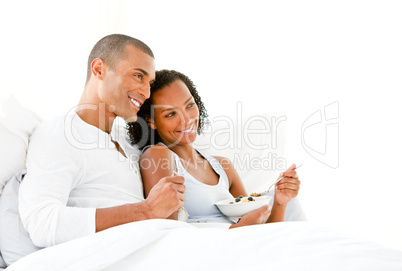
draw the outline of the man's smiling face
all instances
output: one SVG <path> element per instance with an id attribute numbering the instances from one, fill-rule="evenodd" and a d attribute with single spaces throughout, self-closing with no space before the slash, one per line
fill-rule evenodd
<path id="1" fill-rule="evenodd" d="M 101 101 L 105 103 L 106 109 L 111 111 L 116 116 L 122 117 L 124 119 L 129 122 L 135 121 L 137 117 L 137 113 L 144 102 L 150 95 L 150 85 L 153 81 L 155 77 L 155 71 L 154 58 L 134 46 L 128 45 L 125 49 L 125 56 L 123 59 L 116 61 L 115 67 L 111 67 L 106 64 L 105 67 L 101 87 L 98 94 Z"/>

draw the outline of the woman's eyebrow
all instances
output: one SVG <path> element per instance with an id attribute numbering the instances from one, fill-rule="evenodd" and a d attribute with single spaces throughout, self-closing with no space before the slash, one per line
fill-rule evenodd
<path id="1" fill-rule="evenodd" d="M 167 108 L 161 111 L 162 114 L 165 110 L 166 111 L 173 110 L 177 108 L 175 107 L 170 107 L 172 108 Z M 184 102 L 184 104 L 188 103 L 193 97 L 192 95 L 191 97 Z"/>
<path id="2" fill-rule="evenodd" d="M 184 104 L 188 103 L 193 97 L 192 95 L 189 99 L 184 102 Z"/>
<path id="3" fill-rule="evenodd" d="M 167 108 L 161 111 L 162 114 L 164 111 L 168 111 L 176 109 L 176 107 L 171 107 L 173 108 Z"/>

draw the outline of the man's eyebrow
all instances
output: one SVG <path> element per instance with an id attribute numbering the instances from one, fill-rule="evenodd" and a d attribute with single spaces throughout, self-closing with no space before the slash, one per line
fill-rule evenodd
<path id="1" fill-rule="evenodd" d="M 133 68 L 133 70 L 136 70 L 142 72 L 145 76 L 149 76 L 149 73 L 146 71 L 140 68 Z"/>
<path id="2" fill-rule="evenodd" d="M 167 108 L 161 111 L 162 114 L 165 110 L 166 111 L 173 110 L 177 108 L 175 107 L 170 107 L 172 108 Z M 189 99 L 184 102 L 184 104 L 188 103 L 193 97 L 192 95 Z"/>

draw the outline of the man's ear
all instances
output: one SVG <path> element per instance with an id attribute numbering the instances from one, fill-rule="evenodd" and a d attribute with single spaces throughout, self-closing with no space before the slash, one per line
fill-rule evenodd
<path id="1" fill-rule="evenodd" d="M 144 118 L 146 119 L 148 125 L 151 129 L 155 130 L 157 129 L 155 125 L 155 123 L 153 119 L 149 117 Z"/>
<path id="2" fill-rule="evenodd" d="M 97 58 L 93 60 L 91 64 L 91 71 L 93 76 L 99 78 L 99 79 L 103 79 L 104 76 L 106 71 L 106 64 L 102 59 L 98 58 Z"/>

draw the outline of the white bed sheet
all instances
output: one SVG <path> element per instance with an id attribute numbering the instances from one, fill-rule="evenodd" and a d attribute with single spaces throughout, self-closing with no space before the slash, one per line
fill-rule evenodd
<path id="1" fill-rule="evenodd" d="M 27 256 L 10 266 L 7 270 L 53 270 L 123 270 L 241 270 L 253 268 L 261 268 L 265 270 L 285 271 L 296 270 L 374 270 L 402 270 L 402 252 L 388 248 L 351 236 L 330 228 L 316 225 L 306 222 L 293 222 L 275 223 L 246 227 L 230 230 L 222 228 L 201 228 L 182 222 L 167 220 L 149 220 L 119 226 L 102 232 L 39 251 Z"/>

